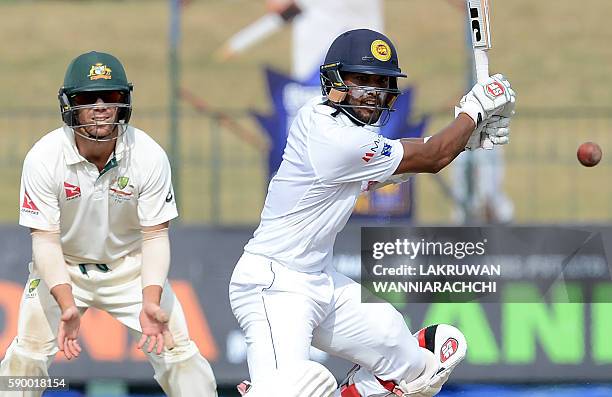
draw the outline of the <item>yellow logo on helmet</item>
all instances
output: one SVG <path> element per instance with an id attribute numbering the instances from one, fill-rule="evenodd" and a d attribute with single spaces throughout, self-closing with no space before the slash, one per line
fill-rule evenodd
<path id="1" fill-rule="evenodd" d="M 95 63 L 97 64 L 91 66 L 88 76 L 90 80 L 106 79 L 107 80 L 112 79 L 112 74 L 111 76 L 112 71 L 110 68 L 105 65 L 101 63 Z"/>
<path id="2" fill-rule="evenodd" d="M 379 60 L 384 62 L 388 61 L 391 57 L 392 53 L 390 46 L 386 42 L 382 40 L 374 40 L 371 45 L 371 52 L 375 58 Z"/>

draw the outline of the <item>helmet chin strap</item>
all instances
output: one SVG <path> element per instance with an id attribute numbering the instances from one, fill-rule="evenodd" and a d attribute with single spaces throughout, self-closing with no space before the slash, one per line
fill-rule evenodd
<path id="1" fill-rule="evenodd" d="M 107 123 L 99 124 L 87 124 L 71 127 L 74 133 L 79 136 L 87 140 L 97 142 L 108 142 L 117 140 L 120 135 L 119 131 L 116 135 L 106 138 L 100 138 L 95 135 L 90 134 L 84 127 L 92 126 L 115 125 L 115 128 L 123 130 L 126 124 L 118 123 Z M 125 131 L 121 131 L 122 134 Z M 83 132 L 80 131 L 82 128 Z"/>
<path id="2" fill-rule="evenodd" d="M 373 117 L 379 109 L 372 109 L 373 111 L 369 119 L 370 120 L 365 121 L 361 120 L 354 109 L 360 106 L 345 105 L 341 104 L 336 104 L 338 108 L 341 111 L 354 122 L 360 126 L 382 127 L 380 125 L 376 125 L 380 120 L 383 115 L 384 110 L 380 110 L 378 117 Z"/>

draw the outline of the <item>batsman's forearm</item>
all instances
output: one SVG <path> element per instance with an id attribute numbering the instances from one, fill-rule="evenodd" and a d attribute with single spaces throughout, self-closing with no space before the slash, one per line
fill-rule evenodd
<path id="1" fill-rule="evenodd" d="M 466 113 L 461 113 L 456 119 L 438 133 L 434 135 L 425 143 L 432 146 L 438 162 L 438 168 L 442 169 L 452 162 L 465 148 L 470 137 L 475 128 L 474 121 Z"/>

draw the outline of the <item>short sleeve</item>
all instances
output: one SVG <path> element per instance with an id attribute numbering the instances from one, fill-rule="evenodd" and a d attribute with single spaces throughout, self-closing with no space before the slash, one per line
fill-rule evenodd
<path id="1" fill-rule="evenodd" d="M 144 177 L 138 200 L 138 214 L 140 223 L 142 227 L 154 226 L 168 221 L 178 216 L 175 198 L 171 180 L 171 170 L 169 162 L 165 153 L 160 147 L 160 151 L 156 153 L 157 158 L 152 163 L 148 170 L 149 171 Z"/>
<path id="2" fill-rule="evenodd" d="M 50 171 L 43 162 L 30 152 L 25 158 L 22 171 L 20 189 L 20 209 L 19 224 L 26 227 L 49 231 L 59 230 L 60 226 L 60 212 L 57 187 L 53 180 L 53 176 Z"/>
<path id="3" fill-rule="evenodd" d="M 309 138 L 309 154 L 314 168 L 318 176 L 324 180 L 341 183 L 371 181 L 383 182 L 394 173 L 403 157 L 403 147 L 399 140 L 392 140 L 361 127 L 353 126 L 342 127 L 336 126 L 322 131 L 320 126 Z"/>

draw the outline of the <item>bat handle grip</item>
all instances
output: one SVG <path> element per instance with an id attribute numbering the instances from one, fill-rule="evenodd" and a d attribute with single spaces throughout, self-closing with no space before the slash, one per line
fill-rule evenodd
<path id="1" fill-rule="evenodd" d="M 485 81 L 489 76 L 489 65 L 488 56 L 486 51 L 481 49 L 474 49 L 474 57 L 476 73 L 477 82 L 481 83 Z"/>
<path id="2" fill-rule="evenodd" d="M 474 49 L 474 57 L 476 73 L 477 83 L 483 83 L 488 79 L 489 75 L 489 65 L 488 56 L 486 51 L 481 49 Z M 492 150 L 494 145 L 488 137 L 482 141 L 482 148 L 486 150 Z"/>

